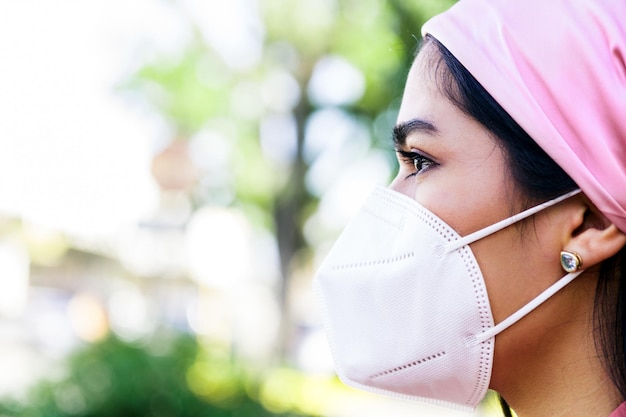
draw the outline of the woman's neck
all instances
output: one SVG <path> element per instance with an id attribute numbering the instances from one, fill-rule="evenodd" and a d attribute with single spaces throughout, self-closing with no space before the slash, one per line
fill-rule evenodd
<path id="1" fill-rule="evenodd" d="M 519 417 L 607 417 L 622 401 L 607 373 L 602 359 L 598 355 L 594 341 L 593 310 L 593 296 L 595 289 L 595 280 L 583 279 L 575 281 L 550 300 L 538 308 L 536 321 L 532 313 L 519 323 L 520 329 L 511 328 L 512 332 L 496 340 L 496 352 L 500 343 L 509 345 L 509 357 L 496 359 L 494 366 L 493 388 L 503 396 Z M 573 306 L 569 311 L 563 311 L 563 305 Z M 552 318 L 546 322 L 546 317 Z"/>

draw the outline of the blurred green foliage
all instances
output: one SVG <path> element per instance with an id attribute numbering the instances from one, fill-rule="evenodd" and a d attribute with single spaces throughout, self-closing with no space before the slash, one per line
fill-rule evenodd
<path id="1" fill-rule="evenodd" d="M 212 51 L 199 42 L 195 42 L 190 44 L 176 56 L 160 56 L 154 61 L 143 67 L 122 86 L 126 89 L 139 91 L 169 123 L 175 126 L 179 136 L 185 138 L 201 129 L 210 118 L 227 115 L 227 108 L 222 104 L 228 101 L 230 82 L 232 75 L 222 61 L 218 59 Z"/>
<path id="2" fill-rule="evenodd" d="M 71 416 L 90 417 L 183 417 L 187 416 L 246 417 L 297 416 L 293 414 L 276 414 L 267 410 L 258 399 L 260 379 L 232 360 L 230 356 L 219 349 L 206 349 L 194 338 L 188 335 L 173 333 L 161 333 L 141 342 L 125 342 L 113 336 L 79 350 L 67 359 L 58 377 L 45 380 L 34 386 L 23 401 L 9 400 L 0 403 L 0 416 L 41 417 L 67 417 Z"/>

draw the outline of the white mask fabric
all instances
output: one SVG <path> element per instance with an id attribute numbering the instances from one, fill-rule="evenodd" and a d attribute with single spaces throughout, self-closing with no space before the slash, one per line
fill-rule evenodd
<path id="1" fill-rule="evenodd" d="M 463 238 L 441 219 L 411 198 L 382 186 L 376 188 L 362 208 L 343 231 L 317 272 L 314 283 L 338 376 L 347 385 L 372 392 L 430 403 L 470 412 L 476 408 L 487 392 L 491 376 L 495 335 L 514 323 L 576 277 L 580 271 L 566 275 L 527 305 L 495 327 L 484 280 L 469 244 L 576 194 L 578 190 L 525 211 Z"/>

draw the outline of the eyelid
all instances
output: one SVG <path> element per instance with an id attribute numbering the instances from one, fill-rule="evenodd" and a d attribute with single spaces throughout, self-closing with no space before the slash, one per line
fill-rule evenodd
<path id="1" fill-rule="evenodd" d="M 438 160 L 427 152 L 413 148 L 409 151 L 404 150 L 396 147 L 395 152 L 403 158 L 403 159 L 412 161 L 416 155 L 430 160 L 437 164 L 439 164 Z"/>
<path id="2" fill-rule="evenodd" d="M 415 171 L 409 174 L 406 178 L 408 178 L 424 173 L 429 170 L 439 165 L 437 161 L 429 155 L 424 152 L 414 149 L 409 152 L 405 151 L 401 149 L 395 149 L 398 155 L 401 162 L 405 164 L 415 168 Z M 422 165 L 425 161 L 428 165 L 427 167 L 422 169 L 418 168 L 417 164 L 418 160 Z"/>

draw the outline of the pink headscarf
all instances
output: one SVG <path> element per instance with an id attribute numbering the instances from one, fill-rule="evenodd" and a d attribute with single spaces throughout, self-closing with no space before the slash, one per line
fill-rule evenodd
<path id="1" fill-rule="evenodd" d="M 422 34 L 429 33 L 441 42 L 469 71 L 516 121 L 573 179 L 590 199 L 617 227 L 626 232 L 626 0 L 461 0 L 448 11 L 431 19 L 422 28 Z"/>

